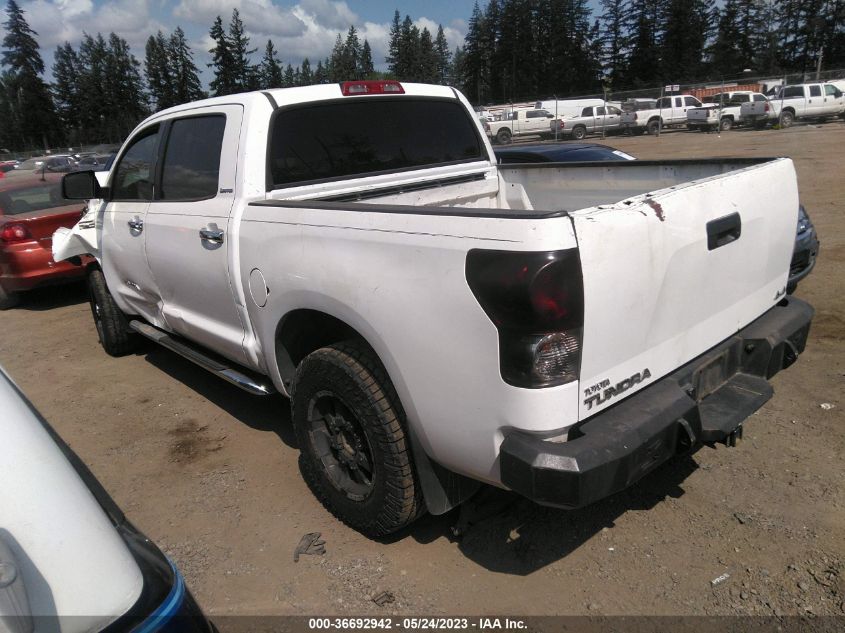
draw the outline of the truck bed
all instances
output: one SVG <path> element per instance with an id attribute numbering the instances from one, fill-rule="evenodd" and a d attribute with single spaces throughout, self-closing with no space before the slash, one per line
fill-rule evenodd
<path id="1" fill-rule="evenodd" d="M 401 214 L 534 219 L 560 216 L 575 210 L 616 203 L 629 198 L 662 190 L 692 185 L 700 181 L 771 162 L 775 158 L 714 158 L 667 161 L 645 160 L 623 162 L 543 163 L 501 166 L 496 170 L 481 170 L 475 175 L 449 179 L 431 179 L 398 185 L 374 186 L 363 191 L 359 185 L 350 193 L 335 191 L 305 199 L 284 199 L 284 190 L 273 191 L 269 199 L 252 203 L 252 205 Z"/>

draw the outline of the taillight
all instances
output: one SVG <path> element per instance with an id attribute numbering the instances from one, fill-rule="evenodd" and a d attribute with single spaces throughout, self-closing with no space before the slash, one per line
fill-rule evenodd
<path id="1" fill-rule="evenodd" d="M 636 112 L 634 112 L 633 115 L 633 119 L 636 120 L 638 119 L 638 116 Z"/>
<path id="2" fill-rule="evenodd" d="M 768 103 L 765 103 L 764 108 L 764 112 L 769 112 L 770 108 L 770 107 Z"/>
<path id="3" fill-rule="evenodd" d="M 392 80 L 364 80 L 362 81 L 349 81 L 341 83 L 342 94 L 346 96 L 376 94 L 404 94 L 404 90 L 402 86 L 398 81 Z"/>
<path id="4" fill-rule="evenodd" d="M 499 331 L 500 372 L 504 381 L 517 387 L 536 388 L 564 384 L 579 379 L 584 306 L 583 287 L 580 258 L 577 249 L 545 252 L 517 252 L 474 249 L 467 254 L 466 279 L 476 299 Z"/>
<path id="5" fill-rule="evenodd" d="M 11 243 L 29 240 L 32 239 L 32 235 L 29 229 L 23 224 L 12 223 L 4 225 L 0 233 L 0 239 L 4 242 Z"/>

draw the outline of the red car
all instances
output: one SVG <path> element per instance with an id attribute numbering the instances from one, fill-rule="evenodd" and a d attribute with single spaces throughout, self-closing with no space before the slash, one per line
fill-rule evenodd
<path id="1" fill-rule="evenodd" d="M 61 174 L 39 173 L 10 176 L 0 179 L 0 309 L 11 307 L 17 300 L 17 293 L 39 286 L 84 277 L 84 263 L 55 262 L 52 257 L 52 235 L 58 227 L 73 227 L 82 215 L 83 207 L 79 201 L 69 201 L 63 198 L 61 192 Z"/>

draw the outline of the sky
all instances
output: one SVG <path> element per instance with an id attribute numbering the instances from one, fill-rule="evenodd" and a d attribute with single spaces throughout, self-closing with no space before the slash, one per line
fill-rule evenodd
<path id="1" fill-rule="evenodd" d="M 317 61 L 329 56 L 338 33 L 345 35 L 351 23 L 355 25 L 361 41 L 366 38 L 370 44 L 377 69 L 385 69 L 384 59 L 387 49 L 390 25 L 395 9 L 399 10 L 402 17 L 409 15 L 418 27 L 427 27 L 435 36 L 438 24 L 442 24 L 451 49 L 462 44 L 475 0 L 427 0 L 423 2 L 387 0 L 112 0 L 17 0 L 29 24 L 36 32 L 42 55 L 48 68 L 45 79 L 52 82 L 51 68 L 55 48 L 67 41 L 77 49 L 84 33 L 108 35 L 111 31 L 126 39 L 135 57 L 143 64 L 145 41 L 160 28 L 167 36 L 179 25 L 185 32 L 205 84 L 211 79 L 211 72 L 205 67 L 210 57 L 207 52 L 212 46 L 208 32 L 218 14 L 227 26 L 233 9 L 238 8 L 251 41 L 250 46 L 259 50 L 252 56 L 253 63 L 258 63 L 268 39 L 272 39 L 282 61 L 296 66 L 307 56 L 314 67 Z"/>

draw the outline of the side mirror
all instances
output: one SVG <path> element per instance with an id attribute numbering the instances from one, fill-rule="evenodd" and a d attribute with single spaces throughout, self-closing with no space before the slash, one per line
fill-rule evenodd
<path id="1" fill-rule="evenodd" d="M 62 178 L 62 195 L 65 199 L 74 200 L 86 200 L 103 197 L 103 191 L 98 182 L 93 171 L 82 171 L 69 173 Z"/>

